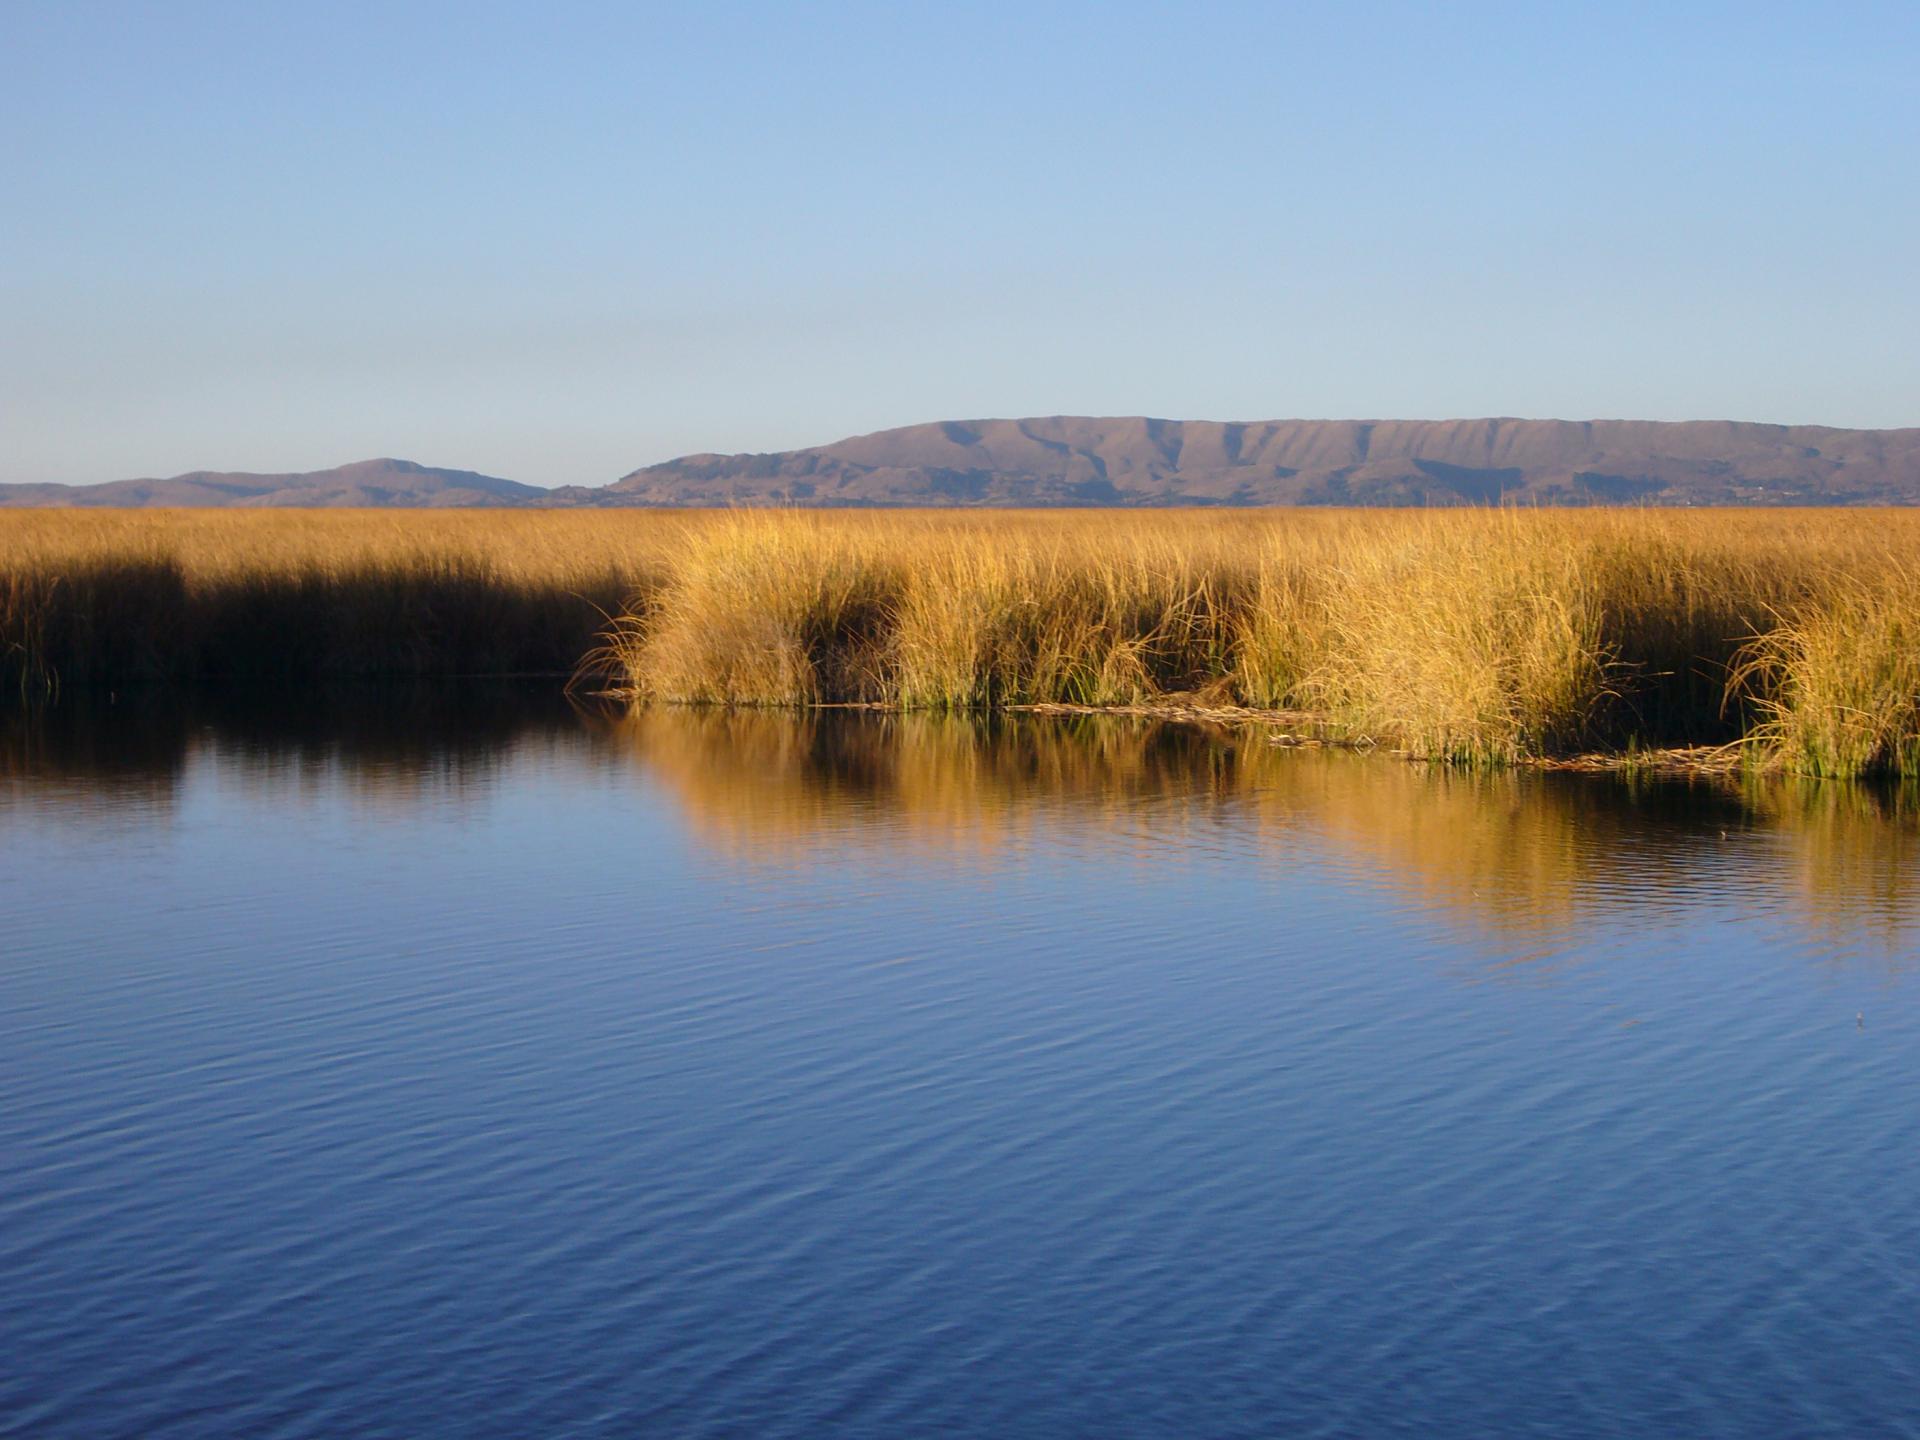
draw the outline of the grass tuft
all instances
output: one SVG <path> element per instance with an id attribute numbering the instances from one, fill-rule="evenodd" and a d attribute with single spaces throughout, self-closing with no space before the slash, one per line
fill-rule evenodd
<path id="1" fill-rule="evenodd" d="M 141 679 L 565 673 L 647 700 L 750 706 L 845 704 L 956 712 L 1025 704 L 1146 705 L 1181 700 L 1315 712 L 1337 736 L 1366 737 L 1435 760 L 1490 767 L 1581 750 L 1747 744 L 1764 764 L 1821 775 L 1920 774 L 1920 586 L 1905 559 L 1920 539 L 1920 512 L 1902 511 L 1222 511 L 672 512 L 0 511 L 0 681 L 15 695 Z"/>
<path id="2" fill-rule="evenodd" d="M 1849 581 L 1785 617 L 1745 647 L 1734 670 L 1735 691 L 1749 697 L 1758 718 L 1748 733 L 1762 756 L 1793 771 L 1816 777 L 1920 776 L 1920 584 L 1912 569 L 1898 563 L 1870 581 Z"/>

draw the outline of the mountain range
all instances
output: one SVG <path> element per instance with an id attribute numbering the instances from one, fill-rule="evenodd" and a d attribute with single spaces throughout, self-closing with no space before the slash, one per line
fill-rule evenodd
<path id="1" fill-rule="evenodd" d="M 543 488 L 471 472 L 430 467 L 403 460 L 374 459 L 314 472 L 278 474 L 197 471 L 162 479 L 133 479 L 89 485 L 33 484 L 0 485 L 0 506 L 173 507 L 203 508 L 280 507 L 462 507 L 528 504 L 550 493 Z"/>
<path id="2" fill-rule="evenodd" d="M 1735 422 L 1554 421 L 1500 418 L 1438 421 L 1179 421 L 1137 417 L 1048 417 L 942 422 L 882 431 L 812 448 L 770 453 L 689 455 L 634 471 L 606 486 L 547 489 L 480 474 L 383 459 L 301 474 L 201 473 L 91 485 L 0 485 L 0 505 L 507 507 L 781 505 L 837 507 L 940 506 L 1430 505 L 1642 503 L 1672 505 L 1920 504 L 1920 428 L 1868 430 Z"/>

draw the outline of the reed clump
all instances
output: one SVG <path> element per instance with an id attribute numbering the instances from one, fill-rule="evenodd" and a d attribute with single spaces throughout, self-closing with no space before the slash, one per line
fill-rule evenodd
<path id="1" fill-rule="evenodd" d="M 1222 680 L 1229 665 L 1235 604 L 1226 597 L 1241 581 L 1227 556 L 1204 556 L 1143 529 L 1100 537 L 1107 542 L 1091 553 L 1074 544 L 1074 534 L 1034 534 L 1006 547 L 979 531 L 926 536 L 902 576 L 879 661 L 887 698 L 902 708 L 954 709 L 1011 704 L 1132 704 Z"/>
<path id="2" fill-rule="evenodd" d="M 621 668 L 635 696 L 695 702 L 778 707 L 880 699 L 884 694 L 876 667 L 885 616 L 898 595 L 900 581 L 888 556 L 821 516 L 779 516 L 748 513 L 700 530 L 670 562 L 656 595 L 612 631 L 602 662 Z"/>
<path id="3" fill-rule="evenodd" d="M 1788 769 L 1816 777 L 1852 778 L 1867 775 L 1920 776 L 1920 576 L 1902 560 L 1872 578 L 1851 578 L 1781 614 L 1777 624 L 1755 638 L 1743 651 L 1734 672 L 1734 691 L 1748 698 L 1757 715 L 1753 738 Z"/>
<path id="4" fill-rule="evenodd" d="M 1521 517 L 1498 517 L 1483 527 L 1421 526 L 1388 543 L 1363 546 L 1334 561 L 1323 581 L 1323 619 L 1313 661 L 1294 688 L 1302 707 L 1323 712 L 1348 731 L 1386 736 L 1423 756 L 1479 763 L 1499 763 L 1566 751 L 1589 739 L 1608 695 L 1613 656 L 1602 635 L 1600 590 L 1585 544 L 1542 548 Z"/>
<path id="5" fill-rule="evenodd" d="M 501 512 L 0 510 L 0 681 L 12 695 L 41 695 L 65 687 L 204 678 L 306 682 L 315 678 L 571 672 L 611 615 L 623 613 L 656 587 L 681 533 L 699 522 L 669 515 Z"/>
<path id="6" fill-rule="evenodd" d="M 82 682 L 98 679 L 143 680 L 165 674 L 169 653 L 186 623 L 186 583 L 180 567 L 165 557 L 109 554 L 71 565 L 34 564 L 8 568 L 0 577 L 0 682 L 22 696 L 53 691 L 65 677 Z"/>
<path id="7" fill-rule="evenodd" d="M 1920 538 L 1920 517 L 1903 512 L 1298 512 L 786 513 L 714 516 L 669 570 L 650 605 L 626 611 L 594 663 L 615 687 L 639 699 L 735 704 L 866 704 L 905 710 L 954 710 L 1028 704 L 1139 705 L 1199 694 L 1220 703 L 1309 712 L 1335 737 L 1370 739 L 1437 760 L 1491 766 L 1594 749 L 1750 743 L 1759 764 L 1833 764 L 1914 773 L 1920 749 L 1883 742 L 1865 762 L 1815 760 L 1777 724 L 1782 704 L 1806 709 L 1811 692 L 1789 667 L 1749 663 L 1789 617 L 1812 616 L 1850 585 L 1886 579 L 1900 546 Z M 1861 630 L 1864 654 L 1910 645 L 1908 629 L 1886 625 Z M 1880 724 L 1899 728 L 1899 704 L 1886 701 Z M 1844 630 L 1867 620 L 1856 608 L 1833 621 Z"/>
<path id="8" fill-rule="evenodd" d="M 12 694 L 148 679 L 567 673 L 636 700 L 748 706 L 865 705 L 904 710 L 960 711 L 1055 703 L 1091 706 L 1191 703 L 1308 712 L 1330 738 L 1369 739 L 1437 760 L 1494 766 L 1583 750 L 1743 744 L 1754 763 L 1825 775 L 1920 774 L 1920 587 L 1907 560 L 1920 540 L 1920 512 L 1890 511 L 1213 511 L 669 512 L 0 511 L 0 680 Z"/>

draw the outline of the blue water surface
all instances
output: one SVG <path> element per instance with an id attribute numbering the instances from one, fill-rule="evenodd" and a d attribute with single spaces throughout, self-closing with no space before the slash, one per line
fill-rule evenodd
<path id="1" fill-rule="evenodd" d="M 1840 787 L 1627 787 L 1575 776 L 1476 776 L 1152 726 L 659 712 L 621 721 L 540 697 L 454 692 L 274 706 L 174 699 L 12 716 L 0 735 L 0 1435 L 40 1437 L 1027 1436 L 1867 1436 L 1920 1434 L 1920 844 L 1904 798 Z"/>

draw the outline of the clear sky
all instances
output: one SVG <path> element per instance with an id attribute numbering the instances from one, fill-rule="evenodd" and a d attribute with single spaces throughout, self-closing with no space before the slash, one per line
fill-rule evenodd
<path id="1" fill-rule="evenodd" d="M 1184 418 L 1523 416 L 1752 419 L 1879 426 L 1920 424 L 1920 4 L 1013 4 L 159 3 L 0 0 L 0 480 L 90 481 L 200 469 L 307 469 L 388 454 L 545 483 L 597 483 L 683 451 L 777 449 L 925 419 L 1056 413 L 1141 413 Z"/>

